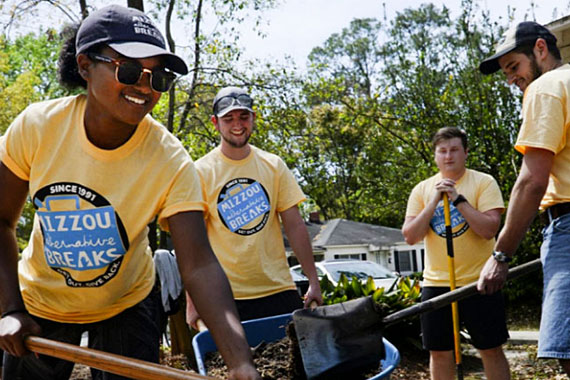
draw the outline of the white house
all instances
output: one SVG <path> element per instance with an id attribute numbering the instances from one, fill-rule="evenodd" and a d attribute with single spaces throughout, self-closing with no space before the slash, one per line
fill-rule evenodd
<path id="1" fill-rule="evenodd" d="M 344 219 L 333 219 L 325 222 L 319 221 L 318 214 L 313 213 L 306 224 L 312 242 L 315 261 L 338 259 L 350 259 L 369 260 L 380 264 L 404 275 L 423 270 L 423 243 L 412 246 L 406 244 L 400 229 L 352 221 Z M 298 263 L 286 241 L 287 254 L 290 265 L 294 265 Z"/>

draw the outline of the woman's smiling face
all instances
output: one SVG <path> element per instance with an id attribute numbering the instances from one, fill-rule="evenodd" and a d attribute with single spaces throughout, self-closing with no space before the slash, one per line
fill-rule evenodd
<path id="1" fill-rule="evenodd" d="M 153 108 L 160 98 L 161 93 L 153 90 L 150 84 L 150 77 L 148 73 L 144 73 L 136 84 L 126 85 L 117 81 L 115 73 L 117 68 L 114 64 L 90 60 L 86 55 L 78 59 L 79 68 L 87 71 L 85 78 L 87 82 L 87 106 L 89 115 L 104 122 L 106 127 L 137 126 L 142 120 Z M 151 70 L 162 67 L 163 63 L 161 57 L 152 57 L 143 59 L 136 59 L 143 67 Z M 120 60 L 130 60 L 130 58 L 123 57 L 108 46 L 101 50 L 101 55 Z M 89 120 L 92 122 L 97 120 Z"/>

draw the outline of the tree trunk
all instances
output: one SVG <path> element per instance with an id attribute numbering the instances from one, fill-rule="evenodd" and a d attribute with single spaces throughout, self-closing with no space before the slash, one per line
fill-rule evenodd
<path id="1" fill-rule="evenodd" d="M 200 62 L 201 57 L 200 56 L 201 51 L 200 42 L 200 37 L 201 13 L 203 4 L 203 0 L 199 0 L 196 9 L 196 22 L 194 34 L 195 47 L 194 50 L 194 56 L 193 71 L 190 89 L 188 92 L 188 100 L 185 106 L 180 119 L 180 130 L 184 131 L 186 127 L 187 119 L 188 115 L 193 104 L 192 100 L 194 96 L 194 94 L 198 81 Z"/>
<path id="2" fill-rule="evenodd" d="M 134 8 L 144 12 L 144 7 L 143 0 L 127 0 L 127 6 L 130 8 Z"/>
<path id="3" fill-rule="evenodd" d="M 166 38 L 169 48 L 172 53 L 175 53 L 175 43 L 171 31 L 171 22 L 172 14 L 174 10 L 175 0 L 170 0 L 167 9 L 165 23 Z M 175 109 L 175 86 L 173 85 L 169 90 L 169 97 L 167 121 L 167 126 L 168 131 L 173 132 L 173 128 Z M 160 230 L 160 234 L 159 247 L 167 250 L 167 241 L 166 232 Z"/>
<path id="4" fill-rule="evenodd" d="M 88 16 L 88 12 L 87 7 L 86 0 L 79 0 L 80 8 L 81 12 L 81 16 L 83 20 L 84 19 Z"/>

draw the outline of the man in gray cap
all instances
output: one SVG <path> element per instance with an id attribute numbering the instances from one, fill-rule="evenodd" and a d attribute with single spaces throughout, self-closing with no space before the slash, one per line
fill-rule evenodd
<path id="1" fill-rule="evenodd" d="M 253 109 L 253 100 L 245 89 L 234 87 L 225 87 L 218 92 L 214 99 L 212 121 L 221 136 L 221 144 L 196 162 L 208 210 L 205 214 L 208 236 L 213 249 L 230 281 L 241 321 L 288 313 L 304 306 L 292 280 L 286 258 L 280 218 L 289 242 L 309 281 L 310 285 L 305 297 L 304 305 L 308 306 L 312 301 L 322 304 L 322 298 L 309 237 L 298 207 L 305 197 L 294 177 L 281 158 L 249 144 L 249 139 L 253 131 L 256 114 Z M 187 320 L 194 328 L 199 317 L 188 298 Z"/>
<path id="2" fill-rule="evenodd" d="M 570 374 L 570 272 L 570 150 L 567 134 L 570 123 L 570 66 L 562 63 L 555 37 L 544 27 L 534 22 L 523 22 L 506 32 L 494 55 L 483 61 L 479 68 L 482 73 L 489 74 L 501 69 L 510 84 L 514 84 L 523 91 L 522 124 L 514 148 L 524 155 L 521 169 L 512 191 L 505 224 L 497 240 L 493 256 L 489 258 L 479 278 L 478 289 L 482 294 L 490 294 L 502 288 L 505 282 L 510 261 L 539 208 L 543 211 L 541 217 L 545 223 L 541 253 L 544 276 L 543 300 L 539 342 L 538 358 L 558 358 L 566 373 Z"/>

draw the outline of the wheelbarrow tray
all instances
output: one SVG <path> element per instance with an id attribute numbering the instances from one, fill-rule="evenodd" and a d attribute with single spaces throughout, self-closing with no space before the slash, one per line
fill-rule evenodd
<path id="1" fill-rule="evenodd" d="M 286 325 L 292 321 L 292 314 L 285 314 L 276 316 L 251 320 L 242 323 L 249 345 L 253 347 L 263 342 L 267 343 L 279 340 L 286 336 Z M 199 333 L 193 338 L 192 343 L 196 360 L 200 374 L 207 375 L 207 369 L 205 363 L 206 353 L 218 351 L 209 331 L 204 331 Z M 389 379 L 390 374 L 396 367 L 400 360 L 399 352 L 395 346 L 383 337 L 383 341 L 386 354 L 384 359 L 380 361 L 382 371 L 376 375 L 367 380 Z"/>

